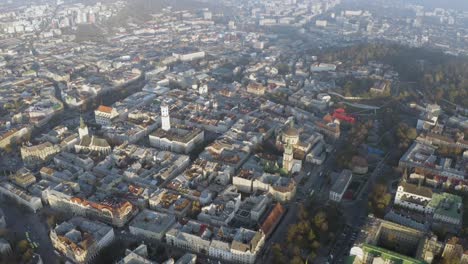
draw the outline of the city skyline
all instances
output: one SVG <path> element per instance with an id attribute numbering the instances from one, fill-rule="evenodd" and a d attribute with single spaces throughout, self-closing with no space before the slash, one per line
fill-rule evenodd
<path id="1" fill-rule="evenodd" d="M 352 263 L 467 264 L 468 258 L 468 14 L 463 1 L 265 0 L 196 0 L 159 1 L 143 0 L 98 1 L 88 0 L 0 1 L 0 263 L 114 263 L 127 264 L 178 263 L 299 264 Z"/>

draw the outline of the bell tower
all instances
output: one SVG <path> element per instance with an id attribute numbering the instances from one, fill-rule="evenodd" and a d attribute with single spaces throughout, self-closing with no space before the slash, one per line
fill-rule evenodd
<path id="1" fill-rule="evenodd" d="M 169 109 L 168 105 L 164 104 L 162 104 L 161 107 L 161 121 L 162 129 L 166 131 L 169 131 L 171 128 L 170 122 Z"/>
<path id="2" fill-rule="evenodd" d="M 283 155 L 283 169 L 284 169 L 289 172 L 292 170 L 293 162 L 293 149 L 292 145 L 288 144 L 285 147 L 285 149 Z"/>
<path id="3" fill-rule="evenodd" d="M 80 140 L 84 138 L 82 137 L 89 136 L 89 133 L 88 128 L 83 119 L 81 115 L 80 118 L 80 125 L 78 131 Z"/>

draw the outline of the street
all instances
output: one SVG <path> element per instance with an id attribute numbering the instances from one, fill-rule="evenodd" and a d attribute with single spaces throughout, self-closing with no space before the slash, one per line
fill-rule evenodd
<path id="1" fill-rule="evenodd" d="M 19 241 L 27 238 L 25 234 L 28 231 L 31 242 L 36 242 L 40 246 L 34 251 L 40 255 L 44 263 L 50 264 L 59 263 L 57 257 L 54 252 L 54 249 L 49 238 L 48 230 L 45 223 L 41 220 L 39 215 L 32 212 L 22 206 L 18 205 L 13 201 L 6 198 L 1 198 L 0 196 L 1 207 L 5 215 L 8 230 L 14 233 L 14 237 Z M 14 248 L 16 245 L 12 245 Z"/>
<path id="2" fill-rule="evenodd" d="M 277 228 L 270 238 L 265 242 L 265 249 L 262 256 L 257 260 L 261 263 L 272 263 L 271 246 L 276 243 L 283 243 L 286 236 L 289 226 L 297 222 L 297 213 L 299 204 L 303 203 L 305 200 L 310 198 L 310 192 L 314 189 L 315 197 L 325 201 L 328 199 L 328 191 L 323 189 L 325 174 L 323 172 L 325 168 L 329 169 L 334 159 L 334 155 L 330 154 L 326 161 L 321 165 L 319 166 L 306 163 L 300 173 L 295 179 L 298 185 L 297 187 L 295 200 L 286 205 L 287 211 L 283 217 Z M 300 183 L 305 176 L 307 178 L 303 184 Z"/>
<path id="3" fill-rule="evenodd" d="M 343 258 L 349 255 L 349 251 L 357 237 L 360 229 L 368 215 L 368 196 L 376 180 L 377 176 L 381 174 L 385 166 L 385 162 L 389 155 L 387 154 L 377 165 L 367 180 L 359 195 L 352 201 L 343 201 L 341 204 L 341 209 L 346 219 L 347 225 L 333 247 L 330 254 L 335 256 L 333 263 L 343 263 Z"/>

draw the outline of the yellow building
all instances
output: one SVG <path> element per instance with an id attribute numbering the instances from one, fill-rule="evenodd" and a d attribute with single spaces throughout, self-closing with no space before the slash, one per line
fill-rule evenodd
<path id="1" fill-rule="evenodd" d="M 60 152 L 60 147 L 49 142 L 46 142 L 41 144 L 33 146 L 25 146 L 20 148 L 22 158 L 24 163 L 29 166 L 34 166 L 39 165 L 48 161 L 56 154 Z"/>

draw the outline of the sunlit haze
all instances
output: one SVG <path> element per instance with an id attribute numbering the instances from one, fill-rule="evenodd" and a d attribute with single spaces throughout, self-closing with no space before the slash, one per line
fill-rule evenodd
<path id="1" fill-rule="evenodd" d="M 468 0 L 0 0 L 0 264 L 157 264 L 468 264 Z"/>

